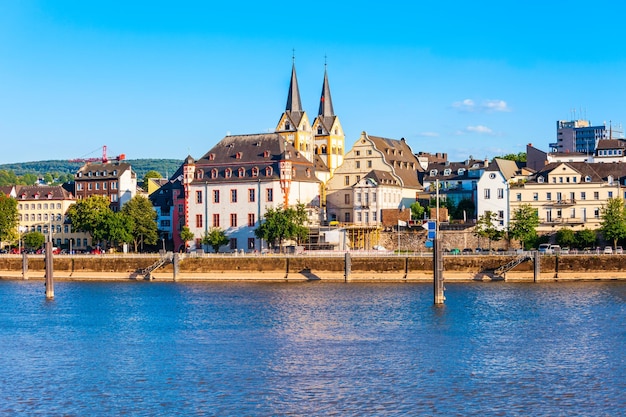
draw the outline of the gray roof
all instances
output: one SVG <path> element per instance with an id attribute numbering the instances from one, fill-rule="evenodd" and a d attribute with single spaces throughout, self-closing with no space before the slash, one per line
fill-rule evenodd
<path id="1" fill-rule="evenodd" d="M 421 168 L 419 162 L 406 142 L 403 138 L 399 140 L 372 136 L 367 135 L 377 149 L 382 152 L 384 158 L 387 163 L 392 166 L 394 173 L 401 178 L 404 187 L 421 188 L 417 173 Z"/>

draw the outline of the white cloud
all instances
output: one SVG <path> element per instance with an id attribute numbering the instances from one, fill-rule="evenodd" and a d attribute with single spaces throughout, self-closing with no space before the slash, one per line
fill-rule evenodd
<path id="1" fill-rule="evenodd" d="M 482 125 L 477 125 L 475 126 L 468 126 L 466 127 L 466 131 L 474 133 L 492 135 L 493 133 L 492 129 Z"/>
<path id="2" fill-rule="evenodd" d="M 484 100 L 478 105 L 474 100 L 470 99 L 464 99 L 463 101 L 457 101 L 452 103 L 452 107 L 462 112 L 483 112 L 487 113 L 498 112 L 510 112 L 511 110 L 505 100 L 493 99 Z"/>
<path id="3" fill-rule="evenodd" d="M 435 132 L 422 132 L 417 134 L 419 135 L 417 136 L 424 137 L 428 137 L 432 138 L 439 137 L 440 135 L 439 133 Z"/>

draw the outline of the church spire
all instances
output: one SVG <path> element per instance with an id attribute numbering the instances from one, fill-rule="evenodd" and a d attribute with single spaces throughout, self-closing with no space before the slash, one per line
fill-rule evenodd
<path id="1" fill-rule="evenodd" d="M 334 116 L 334 112 L 333 108 L 331 95 L 328 80 L 327 72 L 325 67 L 324 78 L 319 107 L 318 114 L 320 116 L 326 117 L 330 117 Z"/>
<path id="2" fill-rule="evenodd" d="M 292 72 L 287 101 L 286 107 L 286 111 L 295 112 L 302 112 L 302 108 L 295 67 L 295 58 L 292 67 Z"/>

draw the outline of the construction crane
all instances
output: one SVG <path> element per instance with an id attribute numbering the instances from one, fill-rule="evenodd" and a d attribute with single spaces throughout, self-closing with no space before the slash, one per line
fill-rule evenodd
<path id="1" fill-rule="evenodd" d="M 85 163 L 96 162 L 100 162 L 105 163 L 109 162 L 109 160 L 107 156 L 107 146 L 103 144 L 102 149 L 102 157 L 100 158 L 77 158 L 69 160 L 69 162 Z M 125 159 L 125 154 L 121 154 L 115 157 L 115 161 L 120 161 Z"/>

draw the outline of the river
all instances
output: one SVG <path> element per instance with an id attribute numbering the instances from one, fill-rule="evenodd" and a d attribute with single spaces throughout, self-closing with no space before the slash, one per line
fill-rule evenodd
<path id="1" fill-rule="evenodd" d="M 613 416 L 626 414 L 626 282 L 595 282 L 520 284 L 497 282 L 447 284 L 445 306 L 434 307 L 432 285 L 404 283 L 380 284 L 307 282 L 293 283 L 258 283 L 56 282 L 54 300 L 46 301 L 42 281 L 0 281 L 0 415 L 109 415 L 321 416 L 482 415 L 520 416 L 537 415 Z"/>

